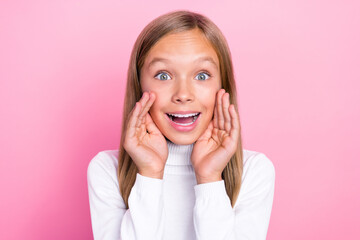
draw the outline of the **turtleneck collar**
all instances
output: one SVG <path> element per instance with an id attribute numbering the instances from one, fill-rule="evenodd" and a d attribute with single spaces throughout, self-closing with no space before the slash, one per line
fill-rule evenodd
<path id="1" fill-rule="evenodd" d="M 178 145 L 168 140 L 167 139 L 168 152 L 169 150 L 168 158 L 166 164 L 169 165 L 192 165 L 190 159 L 193 147 L 194 144 L 186 145 Z"/>

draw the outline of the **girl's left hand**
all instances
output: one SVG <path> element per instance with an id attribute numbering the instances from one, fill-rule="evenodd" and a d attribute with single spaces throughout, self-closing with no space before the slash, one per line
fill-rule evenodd
<path id="1" fill-rule="evenodd" d="M 224 89 L 220 89 L 217 94 L 214 112 L 214 117 L 206 130 L 195 143 L 193 149 L 191 156 L 191 160 L 194 168 L 198 184 L 223 180 L 221 177 L 222 172 L 231 158 L 235 153 L 237 148 L 240 134 L 240 126 L 238 114 L 233 104 L 229 105 L 229 93 L 226 93 Z"/>

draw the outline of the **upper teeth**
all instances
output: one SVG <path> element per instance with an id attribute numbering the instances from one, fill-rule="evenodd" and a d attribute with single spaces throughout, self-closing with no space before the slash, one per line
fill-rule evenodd
<path id="1" fill-rule="evenodd" d="M 169 115 L 177 117 L 185 118 L 186 117 L 192 117 L 198 115 L 199 113 L 184 114 L 170 114 L 169 112 Z"/>

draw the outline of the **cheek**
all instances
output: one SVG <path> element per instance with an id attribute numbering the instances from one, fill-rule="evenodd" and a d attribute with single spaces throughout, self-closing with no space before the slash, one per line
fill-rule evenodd
<path id="1" fill-rule="evenodd" d="M 215 107 L 215 106 L 213 103 L 211 106 L 210 104 L 208 108 L 209 114 L 209 118 L 212 119 L 214 115 Z"/>
<path id="2" fill-rule="evenodd" d="M 162 107 L 163 106 L 162 103 L 161 95 L 157 94 L 154 90 L 153 92 L 155 92 L 156 98 L 149 111 L 152 116 L 154 116 L 158 114 L 160 114 Z"/>
<path id="3" fill-rule="evenodd" d="M 155 101 L 152 105 L 149 110 L 150 115 L 153 117 L 155 117 L 158 111 L 158 108 L 156 104 L 156 99 Z"/>
<path id="4" fill-rule="evenodd" d="M 202 105 L 206 106 L 207 110 L 212 111 L 215 106 L 217 90 L 215 89 L 204 89 L 197 95 L 201 98 L 199 100 L 204 104 Z"/>
<path id="5" fill-rule="evenodd" d="M 205 108 L 206 106 L 206 111 L 207 119 L 210 120 L 212 119 L 214 114 L 215 108 L 216 92 L 214 93 L 210 93 L 212 94 L 207 95 L 207 98 L 204 98 L 204 103 L 203 101 Z"/>
<path id="6" fill-rule="evenodd" d="M 153 86 L 155 85 L 148 73 L 142 73 L 143 75 L 140 79 L 141 90 L 144 92 L 146 91 L 150 91 L 155 92 L 156 88 L 156 87 Z"/>

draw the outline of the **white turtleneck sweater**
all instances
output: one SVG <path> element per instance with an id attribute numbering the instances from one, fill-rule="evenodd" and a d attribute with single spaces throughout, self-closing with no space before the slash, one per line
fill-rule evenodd
<path id="1" fill-rule="evenodd" d="M 275 169 L 273 164 L 263 153 L 243 149 L 243 165 L 242 185 L 234 208 L 232 208 L 230 200 L 226 192 L 223 180 L 209 183 L 197 184 L 195 174 L 190 159 L 193 145 L 177 145 L 167 140 L 169 154 L 165 167 L 163 179 L 158 179 L 147 177 L 137 174 L 135 183 L 129 197 L 129 209 L 126 209 L 119 190 L 119 185 L 117 177 L 118 159 L 118 150 L 108 150 L 99 152 L 90 162 L 87 171 L 89 197 L 92 227 L 95 240 L 196 240 L 262 240 L 266 238 L 273 201 L 275 182 Z"/>

